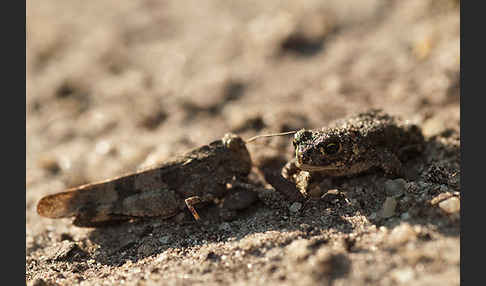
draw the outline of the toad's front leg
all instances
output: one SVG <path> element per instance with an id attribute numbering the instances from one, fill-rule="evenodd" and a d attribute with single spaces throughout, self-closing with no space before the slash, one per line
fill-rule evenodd
<path id="1" fill-rule="evenodd" d="M 304 171 L 297 167 L 295 159 L 291 159 L 282 169 L 282 176 L 295 185 L 303 197 L 307 197 L 310 195 L 309 191 L 318 185 L 328 176 L 321 172 L 314 172 Z"/>

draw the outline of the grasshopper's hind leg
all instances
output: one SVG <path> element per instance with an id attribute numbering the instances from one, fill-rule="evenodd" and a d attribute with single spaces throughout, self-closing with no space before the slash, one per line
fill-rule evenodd
<path id="1" fill-rule="evenodd" d="M 200 220 L 200 216 L 199 215 L 194 207 L 196 204 L 208 202 L 213 202 L 214 200 L 214 196 L 209 194 L 208 195 L 202 196 L 193 196 L 185 199 L 185 203 L 187 207 L 193 216 L 196 220 L 196 221 Z"/>

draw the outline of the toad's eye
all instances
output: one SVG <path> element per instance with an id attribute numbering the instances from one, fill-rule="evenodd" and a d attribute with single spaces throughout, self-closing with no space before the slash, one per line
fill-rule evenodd
<path id="1" fill-rule="evenodd" d="M 320 148 L 321 153 L 322 153 L 325 155 L 332 155 L 336 154 L 340 151 L 341 147 L 340 143 L 336 142 L 330 142 L 332 143 L 327 143 L 325 146 Z"/>

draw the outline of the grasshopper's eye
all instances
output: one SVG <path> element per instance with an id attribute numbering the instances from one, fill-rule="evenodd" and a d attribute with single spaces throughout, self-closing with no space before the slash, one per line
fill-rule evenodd
<path id="1" fill-rule="evenodd" d="M 325 146 L 320 148 L 321 153 L 322 153 L 325 155 L 334 155 L 338 153 L 340 151 L 341 147 L 340 143 L 336 142 L 330 142 L 332 143 L 327 143 Z"/>

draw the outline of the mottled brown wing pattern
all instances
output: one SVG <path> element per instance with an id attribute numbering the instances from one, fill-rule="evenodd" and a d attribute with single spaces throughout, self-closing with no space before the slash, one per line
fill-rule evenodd
<path id="1" fill-rule="evenodd" d="M 89 226 L 110 221 L 122 220 L 137 217 L 155 217 L 167 218 L 175 215 L 185 207 L 185 199 L 194 196 L 203 198 L 220 197 L 225 194 L 225 184 L 235 177 L 247 176 L 251 168 L 251 160 L 244 141 L 238 136 L 230 134 L 219 140 L 193 150 L 181 156 L 152 168 L 92 184 L 85 185 L 42 198 L 37 205 L 37 211 L 39 215 L 50 218 L 58 218 L 75 217 L 74 225 Z"/>

